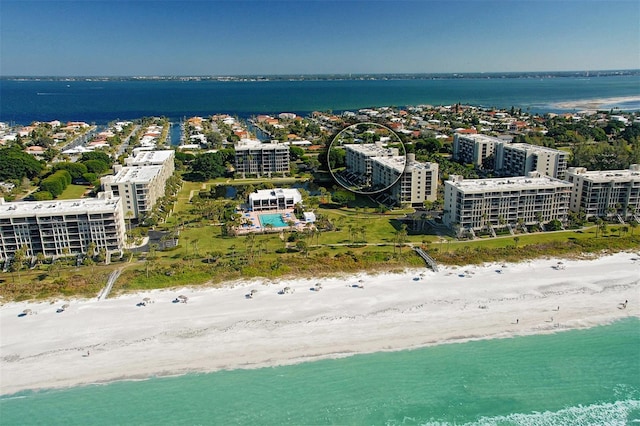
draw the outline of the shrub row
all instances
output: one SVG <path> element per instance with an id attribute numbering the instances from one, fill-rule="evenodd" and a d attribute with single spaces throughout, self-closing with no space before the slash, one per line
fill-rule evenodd
<path id="1" fill-rule="evenodd" d="M 65 189 L 72 181 L 71 174 L 66 170 L 59 170 L 44 179 L 40 182 L 40 190 L 45 192 L 49 192 L 54 198 L 60 195 Z"/>

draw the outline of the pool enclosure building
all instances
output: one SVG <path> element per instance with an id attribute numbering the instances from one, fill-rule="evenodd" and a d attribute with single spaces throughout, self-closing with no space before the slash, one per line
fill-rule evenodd
<path id="1" fill-rule="evenodd" d="M 299 191 L 294 188 L 278 188 L 274 189 L 257 190 L 249 195 L 249 208 L 254 211 L 284 210 L 293 209 L 295 205 L 302 202 L 302 197 Z"/>

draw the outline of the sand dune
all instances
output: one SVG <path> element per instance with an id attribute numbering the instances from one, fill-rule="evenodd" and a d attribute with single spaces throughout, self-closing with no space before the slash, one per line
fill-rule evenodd
<path id="1" fill-rule="evenodd" d="M 313 280 L 301 279 L 270 283 L 256 280 L 223 288 L 186 288 L 173 291 L 156 291 L 127 295 L 105 300 L 73 300 L 54 303 L 7 303 L 0 308 L 0 394 L 10 394 L 26 389 L 61 387 L 125 379 L 140 379 L 152 376 L 278 365 L 378 351 L 398 350 L 472 339 L 497 338 L 595 326 L 630 316 L 640 317 L 640 255 L 622 253 L 591 260 L 580 261 L 551 259 L 504 265 L 486 265 L 479 267 L 441 268 L 440 272 L 413 270 L 404 273 L 369 276 L 364 274 Z M 171 303 L 179 295 L 188 296 L 188 303 Z M 146 297 L 153 300 L 145 306 L 135 306 Z M 62 313 L 55 312 L 65 302 L 70 306 Z M 17 317 L 24 309 L 31 309 L 33 314 Z M 316 283 L 323 287 L 316 292 Z M 246 296 L 256 289 L 252 298 Z"/>

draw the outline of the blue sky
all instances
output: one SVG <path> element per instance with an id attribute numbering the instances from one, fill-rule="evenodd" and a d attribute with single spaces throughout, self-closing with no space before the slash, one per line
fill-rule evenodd
<path id="1" fill-rule="evenodd" d="M 0 0 L 0 75 L 101 75 L 108 76 L 360 73 L 475 72 L 640 69 L 640 2 L 636 0 L 518 0 L 496 1 L 475 0 L 421 1 L 157 1 L 147 0 L 65 1 Z"/>

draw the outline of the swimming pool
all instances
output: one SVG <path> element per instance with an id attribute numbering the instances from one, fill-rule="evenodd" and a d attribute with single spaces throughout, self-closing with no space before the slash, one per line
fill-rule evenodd
<path id="1" fill-rule="evenodd" d="M 260 222 L 263 227 L 266 227 L 267 224 L 271 224 L 275 228 L 288 227 L 287 223 L 283 219 L 281 214 L 260 214 L 259 217 Z"/>

